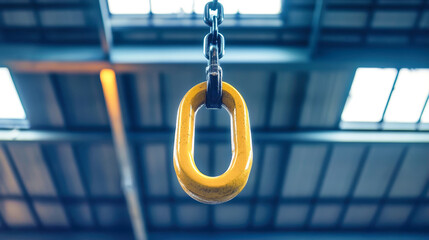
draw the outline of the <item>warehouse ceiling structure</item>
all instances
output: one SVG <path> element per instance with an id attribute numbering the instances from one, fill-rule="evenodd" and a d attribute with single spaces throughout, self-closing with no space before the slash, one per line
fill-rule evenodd
<path id="1" fill-rule="evenodd" d="M 203 54 L 203 38 L 210 30 L 203 22 L 201 13 L 206 1 L 24 0 L 0 0 L 0 91 L 1 109 L 13 109 L 9 112 L 0 112 L 0 239 L 249 239 L 427 239 L 429 235 L 429 0 L 289 0 L 221 2 L 227 10 L 224 23 L 219 28 L 226 40 L 225 56 L 221 60 L 225 82 L 232 84 L 243 96 L 248 106 L 253 139 L 254 161 L 248 184 L 236 198 L 221 205 L 207 205 L 194 201 L 180 187 L 173 168 L 173 146 L 177 109 L 182 98 L 191 87 L 205 80 L 206 59 Z M 196 122 L 195 157 L 198 168 L 207 175 L 218 176 L 227 170 L 231 157 L 229 118 L 227 112 L 200 108 Z M 109 115 L 99 75 L 102 68 L 113 68 L 117 73 L 119 98 L 122 114 L 121 124 Z M 121 133 L 127 141 L 120 141 Z"/>

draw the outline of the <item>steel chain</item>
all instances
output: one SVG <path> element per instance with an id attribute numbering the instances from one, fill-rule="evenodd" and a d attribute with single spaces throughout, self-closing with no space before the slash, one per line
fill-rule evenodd
<path id="1" fill-rule="evenodd" d="M 206 107 L 209 108 L 218 108 L 218 109 L 222 107 L 222 69 L 220 66 L 218 61 L 223 57 L 224 53 L 225 40 L 223 35 L 219 33 L 218 26 L 223 22 L 224 18 L 224 12 L 222 4 L 215 0 L 211 1 L 213 2 L 209 2 L 205 5 L 204 16 L 204 21 L 210 28 L 210 32 L 205 36 L 204 41 L 203 51 L 205 56 L 208 60 L 208 65 L 206 69 L 207 90 L 206 99 Z M 217 14 L 211 17 L 210 10 L 217 11 Z"/>

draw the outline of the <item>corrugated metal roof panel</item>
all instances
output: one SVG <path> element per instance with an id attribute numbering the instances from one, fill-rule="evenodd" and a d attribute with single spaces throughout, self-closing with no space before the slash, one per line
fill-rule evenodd
<path id="1" fill-rule="evenodd" d="M 53 184 L 53 180 L 48 171 L 43 154 L 38 144 L 28 143 L 17 143 L 13 144 L 8 144 L 8 149 L 10 152 L 11 161 L 14 162 L 18 170 L 18 172 L 28 192 L 33 195 L 40 196 L 51 196 L 55 197 L 58 194 Z"/>
<path id="2" fill-rule="evenodd" d="M 72 204 L 67 204 L 68 213 L 70 214 L 70 218 L 74 226 L 80 227 L 83 228 L 89 228 L 94 226 L 94 220 L 91 215 L 89 205 L 86 203 L 80 203 L 76 204 L 70 203 Z"/>
<path id="3" fill-rule="evenodd" d="M 147 193 L 151 196 L 167 196 L 169 193 L 169 184 L 167 176 L 170 172 L 167 168 L 167 161 L 172 161 L 172 159 L 166 159 L 166 154 L 167 150 L 165 145 L 161 144 L 149 144 L 144 146 L 142 157 L 144 166 L 144 170 L 145 182 L 143 183 L 147 188 Z"/>
<path id="4" fill-rule="evenodd" d="M 429 205 L 423 205 L 418 207 L 417 213 L 414 219 L 413 220 L 413 225 L 417 227 L 428 227 L 429 225 Z"/>
<path id="5" fill-rule="evenodd" d="M 422 14 L 421 20 L 419 25 L 421 29 L 428 28 L 429 26 L 429 11 L 424 11 Z"/>
<path id="6" fill-rule="evenodd" d="M 323 27 L 336 27 L 347 28 L 345 27 L 352 28 L 362 28 L 366 26 L 367 12 L 363 11 L 347 11 L 329 10 L 325 12 L 323 17 L 322 22 Z"/>
<path id="7" fill-rule="evenodd" d="M 36 224 L 30 213 L 28 206 L 24 201 L 20 200 L 1 200 L 0 203 L 0 211 L 6 223 L 11 227 L 21 227 L 32 228 L 36 227 Z"/>
<path id="8" fill-rule="evenodd" d="M 148 206 L 149 213 L 148 211 L 149 223 L 152 227 L 153 226 L 160 228 L 165 228 L 171 226 L 172 223 L 171 208 L 169 205 L 160 203 L 154 203 Z"/>
<path id="9" fill-rule="evenodd" d="M 286 175 L 282 191 L 282 197 L 311 197 L 316 187 L 318 177 L 327 151 L 327 145 L 294 145 L 292 148 L 290 158 L 288 163 Z"/>
<path id="10" fill-rule="evenodd" d="M 272 217 L 272 210 L 273 206 L 269 204 L 265 204 L 261 203 L 254 206 L 253 206 L 255 209 L 255 213 L 253 222 L 253 226 L 257 228 L 262 228 L 267 226 L 270 224 Z"/>
<path id="11" fill-rule="evenodd" d="M 351 79 L 352 73 L 347 71 L 313 71 L 311 75 L 305 98 L 304 105 L 301 111 L 300 120 L 300 127 L 309 127 L 314 128 L 318 127 L 323 128 L 336 128 L 340 112 L 342 111 L 340 103 L 344 101 L 344 94 L 347 90 L 348 83 Z"/>
<path id="12" fill-rule="evenodd" d="M 311 221 L 311 226 L 317 228 L 330 228 L 335 227 L 336 224 L 340 215 L 341 210 L 341 206 L 337 204 L 318 204 L 315 208 L 313 217 Z"/>
<path id="13" fill-rule="evenodd" d="M 2 14 L 3 23 L 7 26 L 10 27 L 28 27 L 35 26 L 36 24 L 36 18 L 34 12 L 35 11 L 27 10 L 9 10 L 7 11 L 3 11 Z"/>
<path id="14" fill-rule="evenodd" d="M 62 103 L 63 112 L 66 120 L 67 126 L 77 128 L 108 128 L 109 126 L 108 117 L 100 81 L 97 75 L 60 75 L 56 81 L 58 86 L 57 93 Z"/>
<path id="15" fill-rule="evenodd" d="M 49 75 L 41 74 L 14 74 L 14 82 L 21 99 L 23 105 L 31 128 L 61 128 L 65 125 L 64 121 L 65 121 L 62 111 L 65 111 L 61 107 L 58 101 L 58 96 L 52 83 L 52 81 Z"/>
<path id="16" fill-rule="evenodd" d="M 286 204 L 279 207 L 275 224 L 277 228 L 298 228 L 303 226 L 308 212 L 309 210 L 309 206 L 304 204 Z"/>
<path id="17" fill-rule="evenodd" d="M 301 95 L 307 81 L 305 73 L 298 73 L 282 71 L 278 73 L 275 89 L 272 106 L 272 113 L 271 113 L 269 126 L 277 128 L 287 128 L 296 127 L 298 117 L 296 113 L 299 112 L 299 102 L 296 101 L 301 98 L 300 94 Z"/>
<path id="18" fill-rule="evenodd" d="M 355 146 L 339 145 L 334 147 L 331 159 L 330 160 L 320 193 L 320 197 L 346 197 L 350 188 L 360 160 L 364 151 L 364 146 Z"/>
<path id="19" fill-rule="evenodd" d="M 86 25 L 85 16 L 83 11 L 79 10 L 43 10 L 41 11 L 40 12 L 40 17 L 41 23 L 43 26 L 50 27 L 82 27 Z"/>
<path id="20" fill-rule="evenodd" d="M 52 167 L 53 174 L 55 174 L 55 180 L 58 185 L 61 196 L 75 196 L 83 197 L 85 194 L 83 185 L 80 177 L 80 173 L 79 168 L 76 163 L 76 156 L 72 146 L 66 143 L 60 144 L 55 144 L 48 145 L 44 147 L 46 152 L 45 158 L 49 163 Z"/>
<path id="21" fill-rule="evenodd" d="M 396 164 L 399 160 L 403 149 L 402 147 L 384 146 L 374 146 L 370 151 L 368 158 L 365 163 L 359 182 L 354 193 L 354 197 L 370 197 L 377 198 L 382 197 L 387 186 L 390 178 L 394 170 Z"/>
<path id="22" fill-rule="evenodd" d="M 35 209 L 44 227 L 57 227 L 61 228 L 62 227 L 64 228 L 69 226 L 69 223 L 67 221 L 63 206 L 58 203 L 44 202 L 37 202 L 37 201 L 34 203 Z"/>
<path id="23" fill-rule="evenodd" d="M 429 149 L 425 146 L 415 146 L 410 148 L 398 175 L 396 179 L 391 192 L 390 193 L 390 197 L 418 197 L 421 193 L 428 179 L 429 173 Z"/>
<path id="24" fill-rule="evenodd" d="M 162 122 L 162 108 L 164 107 L 161 98 L 161 83 L 159 80 L 159 73 L 151 71 L 152 72 L 142 72 L 135 75 L 135 79 L 129 82 L 131 92 L 126 94 L 131 94 L 135 97 L 133 99 L 136 109 L 133 109 L 135 119 L 137 126 L 142 127 L 161 127 L 163 123 Z"/>
<path id="25" fill-rule="evenodd" d="M 374 18 L 371 25 L 374 28 L 395 28 L 404 29 L 413 27 L 413 25 L 417 16 L 416 12 L 412 11 L 376 11 L 374 14 Z"/>
<path id="26" fill-rule="evenodd" d="M 280 174 L 284 174 L 282 169 L 280 168 L 282 160 L 287 162 L 288 156 L 282 156 L 282 150 L 281 146 L 273 145 L 267 145 L 265 148 L 264 155 L 261 162 L 259 171 L 261 171 L 260 175 L 260 179 L 258 179 L 259 183 L 259 187 L 258 194 L 261 197 L 271 197 L 276 195 L 278 190 L 276 184 L 278 178 Z"/>
<path id="27" fill-rule="evenodd" d="M 83 170 L 82 177 L 86 180 L 89 187 L 90 194 L 94 196 L 106 197 L 107 196 L 122 196 L 122 190 L 120 182 L 120 176 L 117 159 L 112 144 L 94 143 L 96 144 L 79 144 L 76 149 L 77 151 L 77 157 L 78 163 Z"/>
<path id="28" fill-rule="evenodd" d="M 4 148 L 0 146 L 0 193 L 3 195 L 20 195 L 22 194 L 21 189 L 20 189 L 16 179 L 12 171 L 11 166 L 9 163 L 10 159 L 6 159 L 9 157 L 4 153 Z"/>
<path id="29" fill-rule="evenodd" d="M 177 223 L 179 227 L 186 228 L 198 228 L 207 227 L 209 223 L 209 206 L 201 204 L 180 204 L 176 207 L 177 211 Z"/>
<path id="30" fill-rule="evenodd" d="M 287 19 L 287 24 L 294 27 L 301 27 L 310 26 L 312 21 L 313 12 L 309 10 L 301 10 L 297 9 L 295 10 L 291 9 L 288 14 Z"/>
<path id="31" fill-rule="evenodd" d="M 411 211 L 411 205 L 397 205 L 389 204 L 385 206 L 384 206 L 379 219 L 377 223 L 377 227 L 400 227 L 404 225 Z"/>
<path id="32" fill-rule="evenodd" d="M 107 204 L 101 204 L 101 203 L 96 206 L 97 217 L 99 221 L 100 226 L 106 228 L 111 227 L 122 228 L 126 227 L 130 228 L 131 226 L 130 219 L 127 208 L 125 205 L 117 206 L 119 205 Z"/>
<path id="33" fill-rule="evenodd" d="M 215 226 L 219 228 L 226 229 L 230 228 L 231 229 L 244 228 L 248 222 L 250 209 L 248 205 L 240 204 L 235 204 L 231 203 L 231 204 L 216 205 L 214 208 L 214 218 Z"/>
<path id="34" fill-rule="evenodd" d="M 376 205 L 374 204 L 351 204 L 348 208 L 345 216 L 344 221 L 342 226 L 346 228 L 364 228 L 369 226 L 374 215 L 376 211 Z"/>

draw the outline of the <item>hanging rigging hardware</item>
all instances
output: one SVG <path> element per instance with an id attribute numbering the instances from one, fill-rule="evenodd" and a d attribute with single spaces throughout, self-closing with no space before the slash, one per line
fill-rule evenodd
<path id="1" fill-rule="evenodd" d="M 224 37 L 218 32 L 218 26 L 223 20 L 223 6 L 215 0 L 206 4 L 205 9 L 204 20 L 210 27 L 210 33 L 205 36 L 204 41 L 204 54 L 208 61 L 208 65 L 206 69 L 206 81 L 198 84 L 189 90 L 183 98 L 179 106 L 177 117 L 173 157 L 175 171 L 179 182 L 181 186 L 187 194 L 196 200 L 203 203 L 215 204 L 225 202 L 233 198 L 240 193 L 247 183 L 252 164 L 253 156 L 252 144 L 248 110 L 245 101 L 238 91 L 228 83 L 222 82 L 222 71 L 218 61 L 224 55 Z M 230 115 L 231 123 L 231 136 L 232 158 L 229 168 L 222 174 L 216 177 L 212 177 L 205 175 L 198 170 L 194 160 L 194 146 L 195 118 L 197 111 L 204 105 L 210 109 L 218 109 L 224 107 Z M 217 10 L 217 14 L 211 18 L 210 14 L 210 10 Z"/>
<path id="2" fill-rule="evenodd" d="M 206 103 L 205 104 L 208 109 L 215 108 L 219 109 L 222 108 L 222 68 L 220 67 L 219 60 L 223 57 L 224 53 L 224 49 L 225 43 L 224 36 L 219 32 L 218 27 L 223 21 L 224 17 L 224 12 L 222 4 L 221 4 L 216 1 L 212 2 L 208 2 L 205 6 L 204 15 L 204 21 L 210 28 L 210 33 L 207 34 L 204 39 L 203 52 L 208 61 L 208 65 L 206 69 L 207 93 Z M 211 16 L 210 11 L 217 11 L 216 15 Z"/>

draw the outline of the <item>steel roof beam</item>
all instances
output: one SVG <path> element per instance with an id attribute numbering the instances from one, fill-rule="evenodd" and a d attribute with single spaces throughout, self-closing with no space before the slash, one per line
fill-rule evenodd
<path id="1" fill-rule="evenodd" d="M 429 48 L 375 48 L 332 48 L 326 47 L 320 48 L 318 54 L 314 59 L 310 59 L 308 49 L 296 47 L 266 46 L 268 47 L 246 46 L 229 46 L 228 55 L 222 60 L 225 68 L 232 66 L 237 69 L 261 68 L 271 70 L 299 70 L 353 68 L 358 67 L 400 67 L 423 68 L 429 67 L 427 59 L 429 55 Z M 99 46 L 48 46 L 26 45 L 0 45 L 0 65 L 5 65 L 17 72 L 87 72 L 98 73 L 102 68 L 109 67 L 109 62 L 105 60 L 105 55 Z M 134 47 L 115 46 L 111 50 L 111 61 L 117 72 L 129 72 L 141 70 L 149 67 L 153 70 L 165 68 L 166 64 L 170 68 L 196 67 L 200 68 L 206 64 L 200 46 L 156 46 Z"/>
<path id="2" fill-rule="evenodd" d="M 312 131 L 268 131 L 256 129 L 252 131 L 252 136 L 255 141 L 267 143 L 331 143 L 372 143 L 377 144 L 381 143 L 394 144 L 429 144 L 429 136 L 428 132 L 423 132 L 371 131 L 346 131 L 334 130 Z M 96 142 L 98 141 L 111 142 L 111 135 L 110 131 L 69 131 L 47 130 L 0 130 L 0 142 Z M 127 134 L 131 142 L 163 142 L 170 141 L 174 135 L 174 130 L 148 130 L 146 131 L 132 131 Z M 227 129 L 213 130 L 198 130 L 198 141 L 209 142 L 230 142 L 230 133 Z"/>

